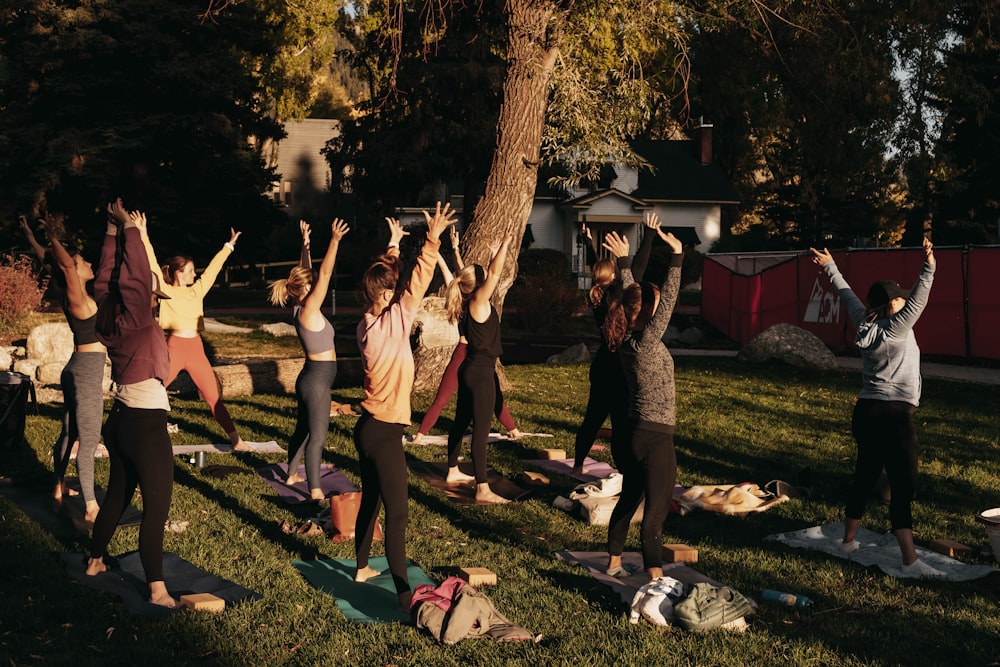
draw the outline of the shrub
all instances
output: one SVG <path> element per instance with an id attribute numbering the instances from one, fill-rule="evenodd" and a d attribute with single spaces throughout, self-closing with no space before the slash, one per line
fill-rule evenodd
<path id="1" fill-rule="evenodd" d="M 8 254 L 0 257 L 0 335 L 7 336 L 19 332 L 18 327 L 26 316 L 38 309 L 41 304 L 47 283 L 47 279 L 40 283 L 30 257 L 23 255 L 17 257 Z"/>
<path id="2" fill-rule="evenodd" d="M 581 292 L 572 285 L 568 278 L 555 279 L 547 277 L 529 275 L 519 277 L 505 299 L 505 305 L 511 307 L 521 328 L 529 332 L 558 331 L 565 327 L 566 321 L 579 310 L 582 304 Z"/>

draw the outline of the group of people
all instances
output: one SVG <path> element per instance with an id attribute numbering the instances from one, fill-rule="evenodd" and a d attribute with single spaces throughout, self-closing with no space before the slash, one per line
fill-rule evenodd
<path id="1" fill-rule="evenodd" d="M 66 410 L 62 432 L 53 450 L 57 503 L 68 493 L 64 477 L 73 444 L 79 441 L 78 472 L 93 536 L 87 574 L 105 571 L 104 554 L 120 517 L 139 486 L 144 498 L 138 548 L 154 605 L 176 606 L 162 579 L 163 532 L 172 494 L 173 462 L 166 421 L 169 403 L 166 387 L 186 369 L 236 451 L 247 448 L 226 409 L 202 344 L 203 302 L 241 233 L 234 231 L 198 279 L 190 257 L 174 257 L 161 267 L 151 244 L 145 214 L 126 210 L 120 199 L 108 206 L 108 224 L 97 275 L 87 261 L 67 251 L 60 241 L 61 223 L 51 214 L 42 219 L 64 286 L 63 310 L 73 334 L 75 351 L 62 376 Z M 359 285 L 365 309 L 355 331 L 364 373 L 364 396 L 353 438 L 358 455 L 362 497 L 355 528 L 356 582 L 379 574 L 367 564 L 381 505 L 385 505 L 385 552 L 402 609 L 407 609 L 412 596 L 406 572 L 405 533 L 408 516 L 407 469 L 402 447 L 404 429 L 410 425 L 414 362 L 408 335 L 438 265 L 446 278 L 446 313 L 461 335 L 436 397 L 412 442 L 427 434 L 450 397 L 458 390 L 456 415 L 448 434 L 447 483 L 475 485 L 475 500 L 488 505 L 510 502 L 489 488 L 485 449 L 494 414 L 516 439 L 520 434 L 504 403 L 495 368 L 502 351 L 499 316 L 491 302 L 513 239 L 509 235 L 493 248 L 487 267 L 462 262 L 453 209 L 439 203 L 433 213 L 424 212 L 428 230 L 415 266 L 407 273 L 399 257 L 400 242 L 408 233 L 396 218 L 388 218 L 389 245 L 366 270 Z M 606 417 L 612 418 L 612 457 L 623 478 L 622 491 L 608 525 L 608 574 L 623 575 L 621 556 L 633 514 L 645 502 L 640 535 L 645 570 L 651 579 L 662 576 L 661 541 L 678 469 L 673 436 L 676 414 L 673 359 L 662 341 L 678 298 L 683 248 L 680 240 L 662 229 L 655 213 L 645 214 L 643 238 L 633 261 L 627 238 L 610 231 L 600 244 L 610 257 L 598 259 L 591 231 L 585 227 L 594 286 L 588 295 L 602 339 L 590 369 L 591 386 L 585 416 L 576 436 L 574 472 L 583 472 L 586 455 Z M 911 505 L 916 483 L 917 443 L 911 417 L 920 397 L 919 352 L 911 329 L 926 304 L 935 266 L 931 242 L 924 241 L 926 262 L 912 293 L 887 280 L 873 284 L 865 307 L 841 276 L 829 251 L 809 250 L 840 293 L 857 332 L 866 371 L 851 427 L 859 446 L 856 473 L 846 509 L 843 549 L 853 551 L 868 492 L 884 468 L 892 491 L 890 517 L 907 573 L 933 577 L 937 572 L 919 560 L 913 547 Z M 293 323 L 307 359 L 296 381 L 297 421 L 288 445 L 288 484 L 306 483 L 312 500 L 325 501 L 319 479 L 330 416 L 330 393 L 337 371 L 333 324 L 321 313 L 341 241 L 350 229 L 343 220 L 333 219 L 329 242 L 318 270 L 311 268 L 311 226 L 300 222 L 301 256 L 288 277 L 270 284 L 270 301 L 278 306 L 293 301 Z M 99 442 L 103 405 L 101 385 L 106 357 L 110 359 L 115 398 L 102 432 L 111 463 L 107 495 L 99 507 L 94 494 L 93 456 Z M 659 237 L 671 251 L 669 265 L 660 285 L 641 282 L 653 242 Z M 457 467 L 462 438 L 471 423 L 473 476 Z M 441 235 L 449 230 L 458 270 L 453 275 L 440 253 Z M 40 256 L 45 252 L 22 219 L 22 226 Z M 85 289 L 94 280 L 93 297 Z M 305 477 L 297 471 L 304 459 Z"/>

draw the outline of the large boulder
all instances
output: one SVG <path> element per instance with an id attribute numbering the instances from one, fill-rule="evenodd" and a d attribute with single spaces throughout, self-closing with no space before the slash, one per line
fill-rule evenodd
<path id="1" fill-rule="evenodd" d="M 0 347 L 0 370 L 5 371 L 11 370 L 13 363 L 13 358 L 11 354 L 7 348 Z"/>
<path id="2" fill-rule="evenodd" d="M 43 324 L 33 328 L 27 339 L 27 354 L 28 358 L 38 361 L 39 365 L 50 363 L 60 363 L 64 365 L 68 362 L 74 350 L 74 345 L 72 333 L 68 325 L 64 321 Z"/>
<path id="3" fill-rule="evenodd" d="M 261 325 L 260 329 L 276 337 L 291 336 L 295 336 L 296 332 L 294 326 L 291 324 L 283 322 L 278 322 L 276 323 L 269 323 Z"/>
<path id="4" fill-rule="evenodd" d="M 742 361 L 756 363 L 779 361 L 796 367 L 829 370 L 837 367 L 837 362 L 833 354 L 819 338 L 812 333 L 794 325 L 781 323 L 769 327 L 738 352 L 737 358 Z"/>
<path id="5" fill-rule="evenodd" d="M 591 355 L 587 346 L 585 343 L 579 343 L 557 354 L 551 356 L 547 359 L 547 363 L 551 365 L 571 364 L 584 363 L 591 361 Z"/>

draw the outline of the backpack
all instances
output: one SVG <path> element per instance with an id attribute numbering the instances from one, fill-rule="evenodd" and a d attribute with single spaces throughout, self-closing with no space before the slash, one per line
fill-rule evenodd
<path id="1" fill-rule="evenodd" d="M 717 586 L 707 583 L 697 583 L 692 586 L 687 596 L 674 606 L 674 618 L 677 625 L 690 632 L 702 632 L 724 626 L 754 612 L 748 600 L 737 591 L 727 586 Z"/>

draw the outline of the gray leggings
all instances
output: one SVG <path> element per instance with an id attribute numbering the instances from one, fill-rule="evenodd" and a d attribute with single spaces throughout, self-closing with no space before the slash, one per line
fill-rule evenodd
<path id="1" fill-rule="evenodd" d="M 304 453 L 307 482 L 310 489 L 320 488 L 321 461 L 330 425 L 330 412 L 331 388 L 336 377 L 337 361 L 316 361 L 307 359 L 296 381 L 296 394 L 298 403 L 296 428 L 289 441 L 288 452 L 289 457 L 288 466 L 289 474 L 295 473 Z"/>
<path id="2" fill-rule="evenodd" d="M 104 404 L 102 382 L 106 357 L 105 352 L 74 352 L 61 373 L 61 384 L 64 396 L 64 413 L 62 430 L 53 449 L 54 472 L 57 482 L 61 482 L 65 476 L 74 442 L 79 441 L 76 463 L 82 492 L 85 502 L 95 501 L 94 484 L 94 455 L 99 444 Z"/>

